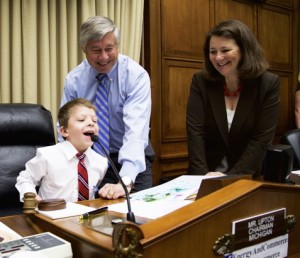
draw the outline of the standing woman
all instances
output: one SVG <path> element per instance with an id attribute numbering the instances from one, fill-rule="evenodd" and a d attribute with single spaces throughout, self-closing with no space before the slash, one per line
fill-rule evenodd
<path id="1" fill-rule="evenodd" d="M 188 174 L 203 175 L 250 174 L 254 177 L 261 175 L 262 163 L 268 146 L 272 143 L 279 117 L 280 87 L 279 76 L 266 71 L 268 64 L 264 56 L 264 52 L 254 35 L 245 24 L 237 20 L 226 20 L 215 26 L 207 35 L 204 46 L 204 70 L 193 75 L 187 107 L 187 119 L 186 123 L 187 129 L 189 161 Z"/>

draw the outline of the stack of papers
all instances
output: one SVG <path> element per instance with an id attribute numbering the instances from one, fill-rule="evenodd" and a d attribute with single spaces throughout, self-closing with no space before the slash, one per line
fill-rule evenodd
<path id="1" fill-rule="evenodd" d="M 211 176 L 190 176 L 184 175 L 165 183 L 130 195 L 131 205 L 132 212 L 137 216 L 138 216 L 150 219 L 155 219 L 159 217 L 163 216 L 182 207 L 191 203 L 194 199 L 189 197 L 193 196 L 195 197 L 201 184 L 202 180 L 207 178 L 211 178 Z M 127 202 L 122 202 L 124 203 L 120 203 L 109 205 L 108 208 L 109 210 L 126 214 L 128 211 Z"/>
<path id="2" fill-rule="evenodd" d="M 150 219 L 156 219 L 193 202 L 203 179 L 212 178 L 212 176 L 193 176 L 183 175 L 163 184 L 156 186 L 130 195 L 131 205 L 132 212 L 137 216 L 138 216 Z M 78 216 L 91 211 L 95 210 L 95 208 L 90 207 L 71 202 L 67 202 L 65 209 L 50 211 L 42 211 L 37 209 L 37 212 L 52 219 L 57 219 L 74 216 Z M 128 211 L 127 201 L 123 201 L 125 202 L 108 205 L 108 210 L 126 214 Z"/>
<path id="3" fill-rule="evenodd" d="M 35 210 L 39 213 L 52 219 L 58 219 L 67 217 L 78 216 L 91 211 L 95 210 L 95 208 L 71 202 L 67 202 L 66 204 L 66 208 L 64 209 L 49 211 Z"/>

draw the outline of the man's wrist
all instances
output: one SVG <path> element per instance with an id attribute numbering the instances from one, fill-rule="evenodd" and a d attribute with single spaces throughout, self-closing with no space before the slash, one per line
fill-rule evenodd
<path id="1" fill-rule="evenodd" d="M 121 178 L 124 184 L 127 188 L 127 189 L 131 190 L 132 189 L 134 185 L 132 179 L 128 176 L 124 176 Z"/>

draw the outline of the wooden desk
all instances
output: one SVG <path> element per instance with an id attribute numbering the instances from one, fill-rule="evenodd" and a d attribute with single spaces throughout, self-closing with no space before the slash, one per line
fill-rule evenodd
<path id="1" fill-rule="evenodd" d="M 240 180 L 200 199 L 191 204 L 162 217 L 138 226 L 143 235 L 139 242 L 144 258 L 172 258 L 179 257 L 198 258 L 223 257 L 214 255 L 213 247 L 217 239 L 225 234 L 231 233 L 231 222 L 240 219 L 286 207 L 287 215 L 294 215 L 298 221 L 300 217 L 300 187 L 287 185 L 266 183 L 249 180 Z M 112 237 L 89 229 L 82 226 L 78 223 L 78 217 L 55 220 L 48 219 L 41 215 L 37 214 L 32 216 L 16 216 L 1 218 L 1 221 L 23 236 L 45 231 L 49 231 L 71 242 L 74 256 L 87 258 L 100 257 L 114 257 L 114 248 L 121 244 L 126 244 L 121 241 L 113 243 Z M 300 257 L 300 246 L 298 242 L 300 238 L 300 228 L 299 223 L 289 232 L 289 240 L 288 257 Z M 108 203 L 103 200 L 95 200 L 84 203 L 97 208 Z M 134 257 L 128 255 L 122 257 Z"/>
<path id="2" fill-rule="evenodd" d="M 32 215 L 19 215 L 0 218 L 1 223 L 2 222 L 18 233 L 22 236 L 27 236 L 44 232 L 50 232 L 70 242 L 72 246 L 73 256 L 75 258 L 80 257 L 84 258 L 114 257 L 112 245 L 112 237 L 89 229 L 80 225 L 79 216 L 72 217 L 63 219 L 53 220 L 37 213 Z M 93 207 L 98 208 L 105 205 L 124 201 L 123 199 L 112 201 L 98 199 L 96 200 L 79 202 L 82 204 Z M 124 215 L 120 214 L 118 215 L 122 216 Z"/>

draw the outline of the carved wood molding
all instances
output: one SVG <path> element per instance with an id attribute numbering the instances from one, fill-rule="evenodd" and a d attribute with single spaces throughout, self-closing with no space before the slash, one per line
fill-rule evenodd
<path id="1" fill-rule="evenodd" d="M 115 256 L 115 257 L 120 258 L 142 258 L 143 256 L 143 251 L 141 243 L 140 245 L 140 240 L 144 238 L 144 236 L 142 230 L 135 224 L 129 222 L 125 222 L 123 223 L 119 223 L 114 226 L 113 237 L 112 237 Z"/>

